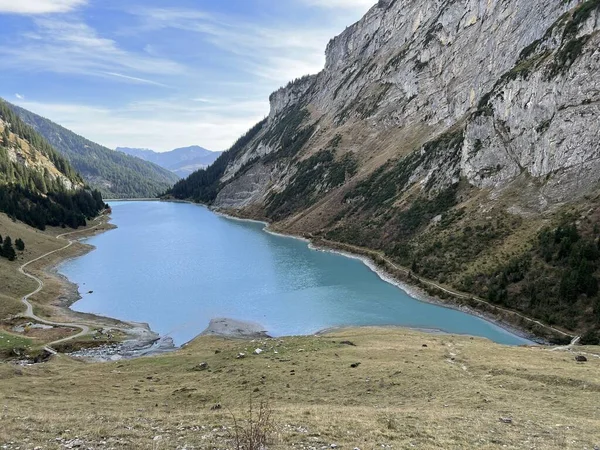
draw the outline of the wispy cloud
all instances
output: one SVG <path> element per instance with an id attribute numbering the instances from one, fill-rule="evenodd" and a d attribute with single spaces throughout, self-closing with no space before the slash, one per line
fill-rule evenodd
<path id="1" fill-rule="evenodd" d="M 375 0 L 298 0 L 302 3 L 308 6 L 314 6 L 322 8 L 331 9 L 356 9 L 365 10 L 375 5 L 378 2 Z"/>
<path id="2" fill-rule="evenodd" d="M 38 14 L 63 13 L 71 11 L 86 4 L 88 0 L 17 0 L 0 0 L 0 14 L 4 13 L 13 14 Z"/>
<path id="3" fill-rule="evenodd" d="M 166 98 L 133 102 L 116 108 L 98 107 L 74 103 L 47 103 L 24 101 L 16 102 L 21 106 L 60 124 L 87 138 L 111 148 L 122 146 L 148 148 L 163 151 L 200 142 L 204 147 L 214 150 L 223 150 L 231 145 L 232 139 L 239 136 L 264 117 L 262 113 L 267 106 L 266 101 L 253 100 L 241 101 L 234 99 L 223 99 L 207 104 L 175 98 Z"/>
<path id="4" fill-rule="evenodd" d="M 56 73 L 81 74 L 101 76 L 111 75 L 132 82 L 159 83 L 137 76 L 141 74 L 168 75 L 184 72 L 184 67 L 180 64 L 170 60 L 151 56 L 145 53 L 132 53 L 120 48 L 116 41 L 99 36 L 97 32 L 85 23 L 72 19 L 54 18 L 40 18 L 35 20 L 35 32 L 22 34 L 20 45 L 0 47 L 0 67 L 26 68 L 30 70 L 45 71 Z"/>
<path id="5" fill-rule="evenodd" d="M 15 97 L 20 100 L 24 100 L 25 97 L 22 95 L 18 93 L 17 94 L 16 92 Z"/>
<path id="6" fill-rule="evenodd" d="M 124 75 L 125 74 L 121 74 L 114 72 L 105 72 L 106 75 L 123 79 L 136 83 L 153 85 L 158 86 L 165 87 L 169 87 L 168 85 L 150 80 L 149 80 L 142 78 Z"/>
<path id="7" fill-rule="evenodd" d="M 271 26 L 244 22 L 228 17 L 221 17 L 192 9 L 170 8 L 145 8 L 131 11 L 142 21 L 140 30 L 147 32 L 171 28 L 195 33 L 201 36 L 225 54 L 234 57 L 238 66 L 251 74 L 282 85 L 291 79 L 304 75 L 319 72 L 324 66 L 324 50 L 328 41 L 338 30 L 311 25 L 306 23 L 291 25 Z"/>
<path id="8" fill-rule="evenodd" d="M 15 92 L 27 92 L 27 99 L 17 97 L 17 103 L 107 147 L 126 146 L 166 150 L 195 143 L 216 150 L 226 149 L 245 131 L 268 113 L 270 93 L 294 78 L 319 72 L 324 66 L 326 45 L 331 38 L 362 16 L 376 0 L 291 0 L 279 3 L 249 0 L 240 3 L 228 2 L 173 0 L 167 2 L 136 0 L 121 2 L 117 0 L 9 0 L 0 0 L 0 55 L 0 71 L 9 78 L 0 85 L 10 97 Z M 1 16 L 2 12 L 18 10 L 42 13 L 20 21 Z"/>

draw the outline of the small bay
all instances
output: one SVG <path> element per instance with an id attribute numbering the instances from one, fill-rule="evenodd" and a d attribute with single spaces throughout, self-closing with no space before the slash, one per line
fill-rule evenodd
<path id="1" fill-rule="evenodd" d="M 96 247 L 94 251 L 60 265 L 59 271 L 79 286 L 83 298 L 72 306 L 73 310 L 116 318 L 122 320 L 148 323 L 158 334 L 171 336 L 179 346 L 203 332 L 212 318 L 225 317 L 259 323 L 273 336 L 310 334 L 326 328 L 339 326 L 390 325 L 440 330 L 451 333 L 481 336 L 502 344 L 517 345 L 528 341 L 478 317 L 456 310 L 419 301 L 392 284 L 386 282 L 359 260 L 333 253 L 310 250 L 306 242 L 265 232 L 263 224 L 225 218 L 197 205 L 165 202 L 111 202 L 113 223 L 119 227 L 85 241 Z"/>

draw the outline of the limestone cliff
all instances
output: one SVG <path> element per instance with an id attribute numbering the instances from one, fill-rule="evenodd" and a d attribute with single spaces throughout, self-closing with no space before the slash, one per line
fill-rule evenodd
<path id="1" fill-rule="evenodd" d="M 251 170 L 234 182 L 246 195 L 229 186 L 218 198 L 215 205 L 233 207 L 255 203 L 268 204 L 264 187 L 273 184 L 282 187 L 290 177 L 290 168 L 285 164 L 269 177 L 258 159 L 282 149 L 287 134 L 297 131 L 297 127 L 282 127 L 281 122 L 308 111 L 302 126 L 315 126 L 314 135 L 301 137 L 306 141 L 294 153 L 271 159 L 271 167 L 287 158 L 303 158 L 321 148 L 339 132 L 345 139 L 341 151 L 352 151 L 361 161 L 378 158 L 365 171 L 370 171 L 386 160 L 414 151 L 437 135 L 457 125 L 466 130 L 461 151 L 443 176 L 450 182 L 460 176 L 478 188 L 500 188 L 525 173 L 539 179 L 548 177 L 540 189 L 539 206 L 544 208 L 564 200 L 565 193 L 583 195 L 595 182 L 599 132 L 589 121 L 598 114 L 598 8 L 596 2 L 468 1 L 412 2 L 414 1 L 380 1 L 363 19 L 329 43 L 325 70 L 316 76 L 303 78 L 274 93 L 271 98 L 272 109 L 266 128 L 228 168 L 223 181 L 230 181 L 247 161 L 257 160 L 257 171 Z M 425 178 L 430 173 L 426 168 L 421 168 Z M 242 187 L 246 179 L 253 188 Z"/>

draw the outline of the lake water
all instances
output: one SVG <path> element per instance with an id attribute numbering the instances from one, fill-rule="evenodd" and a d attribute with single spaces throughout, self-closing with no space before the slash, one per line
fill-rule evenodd
<path id="1" fill-rule="evenodd" d="M 418 301 L 397 287 L 386 282 L 360 261 L 332 253 L 309 250 L 307 243 L 296 239 L 272 235 L 264 231 L 262 224 L 228 219 L 217 215 L 205 208 L 191 204 L 156 202 L 111 202 L 113 222 L 118 228 L 87 240 L 96 250 L 62 265 L 60 272 L 79 285 L 83 299 L 72 306 L 74 310 L 149 324 L 154 331 L 172 337 L 178 345 L 189 341 L 205 329 L 212 318 L 226 317 L 259 323 L 274 336 L 310 334 L 329 327 L 353 325 L 398 325 L 410 327 L 436 329 L 453 333 L 486 337 L 500 343 L 514 345 L 529 342 L 479 318 L 459 311 Z"/>

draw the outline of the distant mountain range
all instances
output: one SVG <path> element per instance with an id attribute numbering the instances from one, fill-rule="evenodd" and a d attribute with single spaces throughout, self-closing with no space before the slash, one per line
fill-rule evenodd
<path id="1" fill-rule="evenodd" d="M 10 108 L 19 116 L 21 120 L 31 127 L 44 138 L 62 155 L 67 158 L 76 171 L 80 173 L 87 184 L 101 192 L 104 198 L 153 198 L 164 192 L 174 184 L 179 178 L 172 172 L 150 162 L 112 150 L 90 141 L 55 123 L 20 107 L 7 103 Z"/>
<path id="2" fill-rule="evenodd" d="M 151 162 L 171 171 L 181 177 L 184 178 L 196 171 L 207 167 L 213 163 L 220 156 L 222 152 L 214 152 L 198 146 L 192 146 L 188 147 L 180 148 L 167 152 L 161 153 L 146 149 L 120 147 L 115 150 Z"/>

